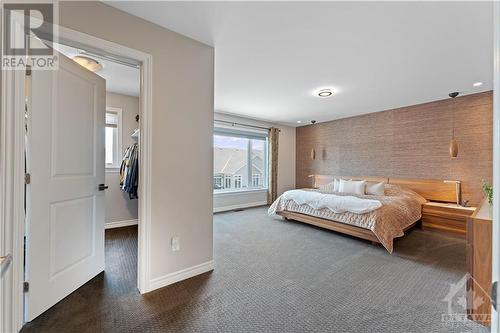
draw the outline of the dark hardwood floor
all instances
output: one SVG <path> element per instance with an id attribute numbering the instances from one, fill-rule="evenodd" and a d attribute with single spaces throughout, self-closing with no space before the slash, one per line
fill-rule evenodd
<path id="1" fill-rule="evenodd" d="M 183 287 L 178 284 L 173 286 L 161 289 L 162 293 L 154 292 L 141 296 L 137 288 L 137 226 L 109 229 L 105 232 L 106 254 L 106 263 L 105 272 L 100 274 L 37 318 L 24 326 L 22 332 L 126 332 L 143 331 L 145 322 L 150 322 L 148 331 L 164 331 L 158 324 L 157 316 L 181 303 L 189 300 L 189 295 L 184 288 L 189 285 L 202 283 L 206 279 L 206 275 L 194 279 Z"/>

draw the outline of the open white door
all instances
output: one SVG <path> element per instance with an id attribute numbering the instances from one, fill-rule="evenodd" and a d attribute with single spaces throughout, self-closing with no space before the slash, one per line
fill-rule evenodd
<path id="1" fill-rule="evenodd" d="M 28 89 L 28 120 L 27 171 L 30 175 L 30 183 L 27 187 L 27 230 L 26 279 L 29 284 L 29 290 L 26 294 L 26 320 L 31 321 L 52 306 L 104 270 L 104 194 L 99 185 L 104 183 L 104 128 L 105 106 L 105 80 L 99 76 L 82 67 L 63 55 L 59 53 L 59 69 L 55 71 L 47 70 L 33 70 L 31 76 L 27 77 Z"/>

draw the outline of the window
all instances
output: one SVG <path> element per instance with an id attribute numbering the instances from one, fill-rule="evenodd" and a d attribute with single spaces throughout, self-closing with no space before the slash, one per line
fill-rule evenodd
<path id="1" fill-rule="evenodd" d="M 260 185 L 260 174 L 252 174 L 252 187 L 259 187 Z"/>
<path id="2" fill-rule="evenodd" d="M 235 175 L 234 178 L 234 188 L 238 189 L 241 188 L 242 176 L 240 175 Z"/>
<path id="3" fill-rule="evenodd" d="M 213 185 L 214 193 L 234 191 L 241 191 L 267 188 L 267 132 L 258 132 L 256 133 L 244 130 L 240 131 L 233 128 L 229 129 L 222 129 L 216 128 L 214 136 L 214 178 Z"/>
<path id="4" fill-rule="evenodd" d="M 225 187 L 226 189 L 230 189 L 231 187 L 231 176 L 226 176 L 225 179 Z"/>
<path id="5" fill-rule="evenodd" d="M 223 188 L 222 185 L 222 176 L 220 175 L 214 175 L 213 180 L 213 189 L 215 190 L 219 190 Z"/>
<path id="6" fill-rule="evenodd" d="M 121 143 L 122 137 L 122 110 L 118 108 L 106 107 L 105 124 L 105 164 L 106 168 L 116 169 L 120 167 L 121 162 L 122 158 L 122 147 Z"/>

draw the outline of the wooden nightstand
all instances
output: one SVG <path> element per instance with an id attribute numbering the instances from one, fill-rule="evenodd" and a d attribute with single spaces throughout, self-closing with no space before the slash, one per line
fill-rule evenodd
<path id="1" fill-rule="evenodd" d="M 435 230 L 457 234 L 465 236 L 466 232 L 467 219 L 475 212 L 476 207 L 463 207 L 459 205 L 450 203 L 431 202 L 423 203 L 422 210 L 422 228 Z"/>

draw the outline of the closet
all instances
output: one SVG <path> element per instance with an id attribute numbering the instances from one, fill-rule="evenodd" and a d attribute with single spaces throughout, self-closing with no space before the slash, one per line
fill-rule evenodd
<path id="1" fill-rule="evenodd" d="M 139 166 L 139 147 L 138 142 L 133 143 L 133 144 L 126 148 L 122 161 L 120 168 L 119 175 L 120 187 L 122 191 L 128 193 L 129 199 L 138 199 Z M 136 129 L 131 136 L 133 138 L 137 140 L 139 139 L 139 129 Z M 139 116 L 136 116 L 136 121 L 139 122 Z"/>

